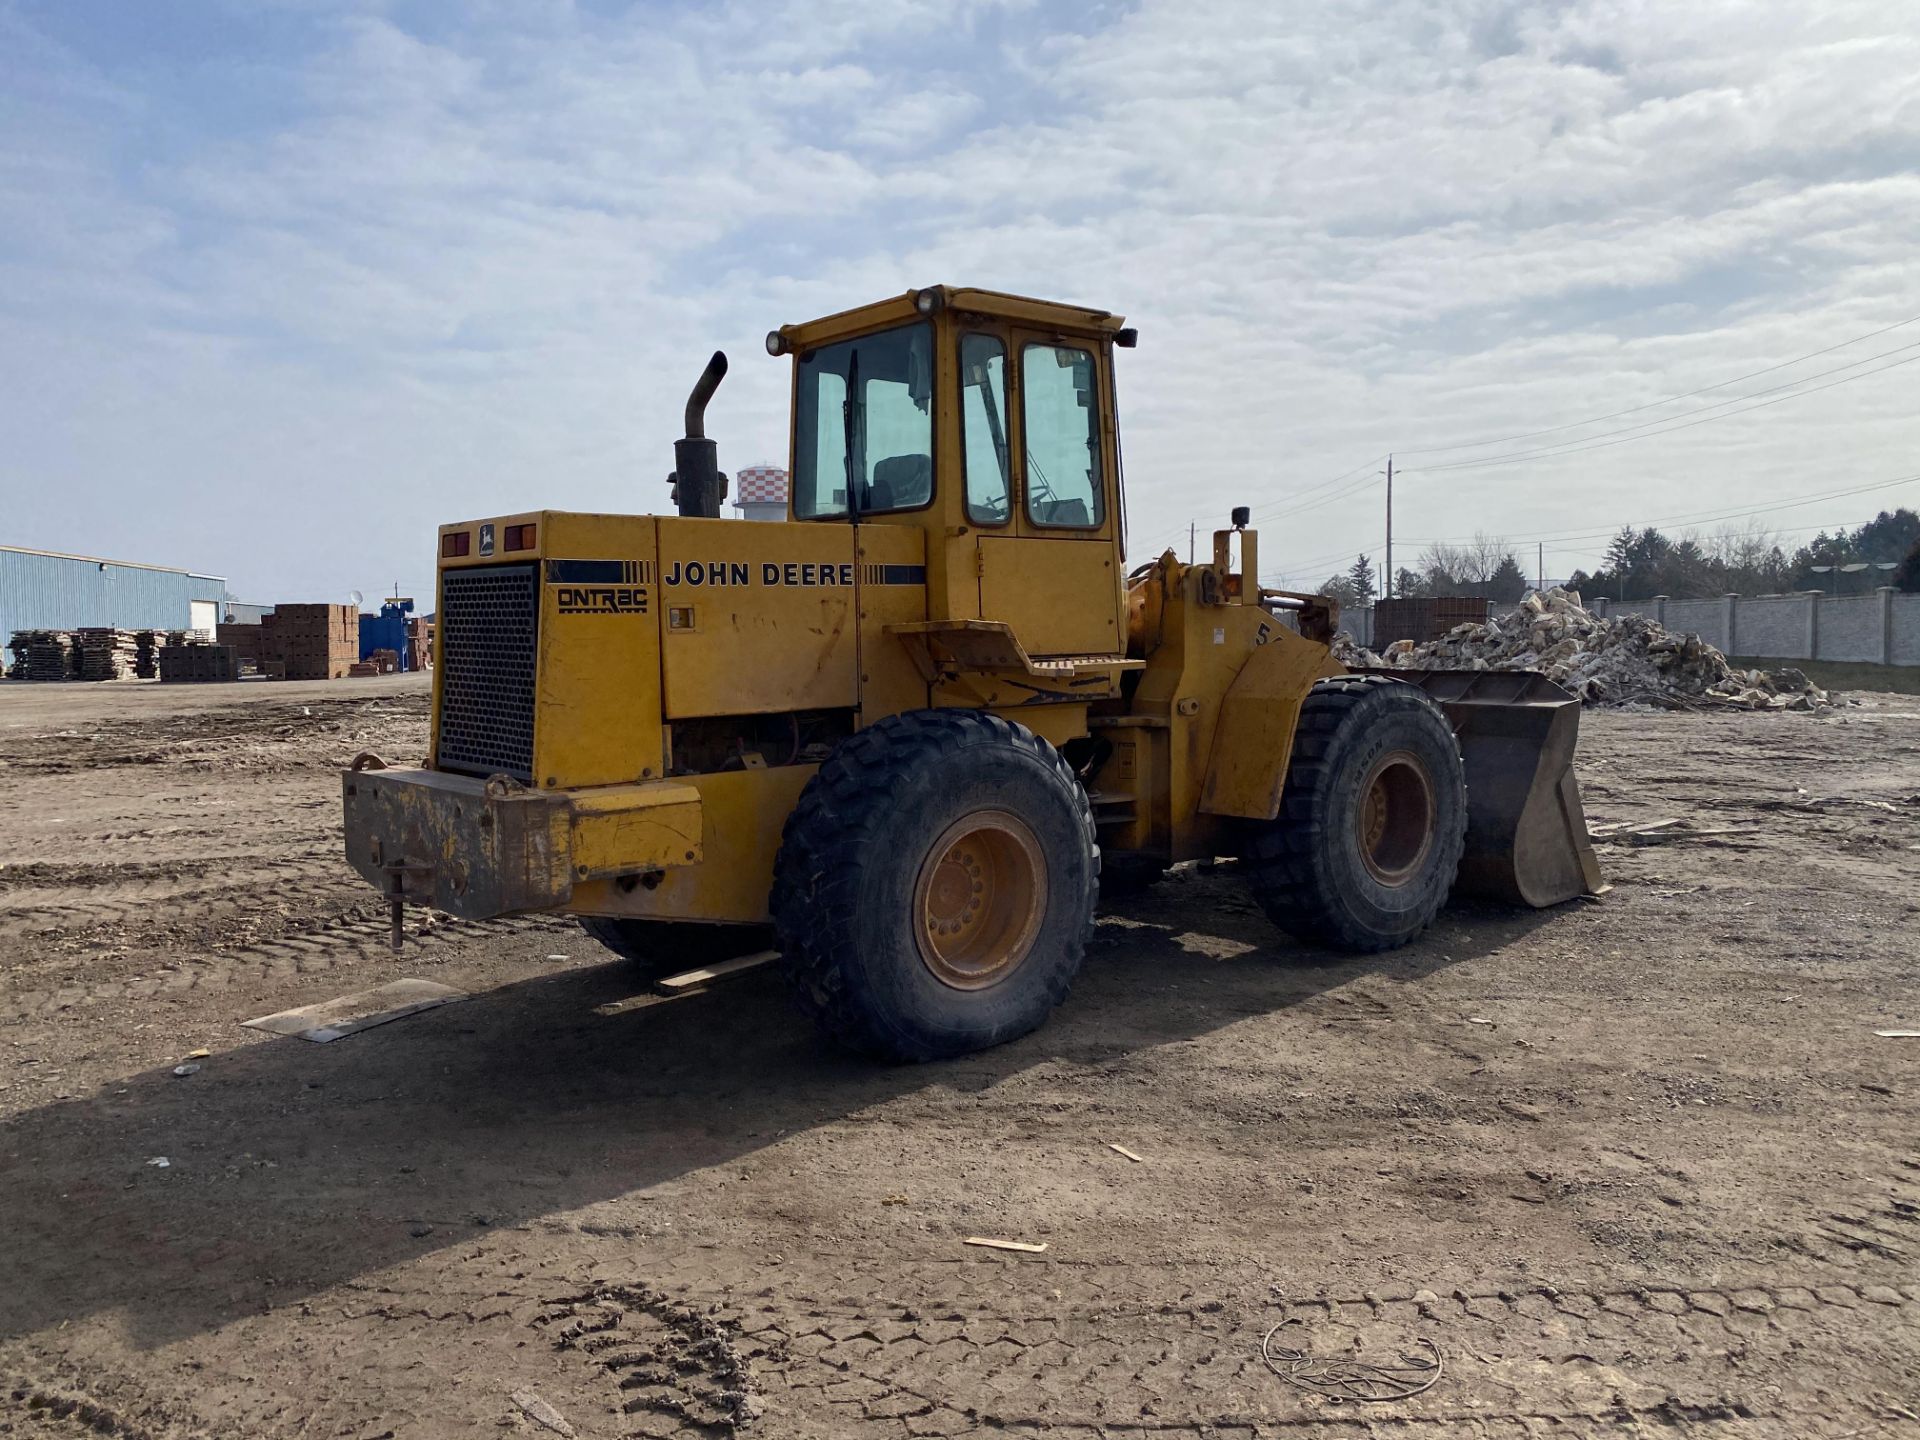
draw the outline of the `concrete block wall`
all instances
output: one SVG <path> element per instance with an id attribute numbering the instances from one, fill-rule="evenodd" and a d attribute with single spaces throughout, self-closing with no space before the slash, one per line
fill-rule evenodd
<path id="1" fill-rule="evenodd" d="M 1920 666 L 1920 594 L 1896 594 L 1891 597 L 1892 629 L 1891 663 L 1895 665 Z"/>
<path id="2" fill-rule="evenodd" d="M 1622 602 L 1603 597 L 1584 597 L 1588 608 L 1603 618 L 1643 614 L 1675 632 L 1696 634 L 1725 653 L 1741 656 L 1920 666 L 1920 597 L 1883 588 L 1871 594 L 1835 597 L 1812 592 L 1789 595 L 1676 600 L 1661 596 L 1647 601 Z M 1343 611 L 1340 624 L 1360 645 L 1372 646 L 1372 608 Z M 1495 615 L 1513 608 L 1495 606 Z"/>
<path id="3" fill-rule="evenodd" d="M 1817 642 L 1819 659 L 1851 662 L 1880 663 L 1884 660 L 1883 641 L 1880 629 L 1882 602 L 1878 595 L 1823 598 L 1819 604 Z"/>
<path id="4" fill-rule="evenodd" d="M 1804 596 L 1770 596 L 1742 599 L 1738 601 L 1736 624 L 1740 654 L 1784 658 L 1810 658 L 1809 620 L 1812 608 Z"/>
<path id="5" fill-rule="evenodd" d="M 1669 630 L 1697 634 L 1708 643 L 1723 650 L 1728 649 L 1727 608 L 1721 599 L 1667 600 L 1662 624 Z"/>
<path id="6" fill-rule="evenodd" d="M 1920 666 L 1920 595 L 1907 595 L 1885 587 L 1867 595 L 1827 596 L 1815 591 L 1783 596 L 1679 600 L 1663 597 L 1628 603 L 1594 597 L 1586 603 L 1601 616 L 1647 615 L 1673 631 L 1696 633 L 1728 654 L 1770 658 Z"/>

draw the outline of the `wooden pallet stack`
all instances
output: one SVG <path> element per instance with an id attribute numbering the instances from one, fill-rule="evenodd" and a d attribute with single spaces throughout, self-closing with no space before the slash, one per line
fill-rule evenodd
<path id="1" fill-rule="evenodd" d="M 344 679 L 359 660 L 359 616 L 357 607 L 350 604 L 281 604 L 263 618 L 262 660 L 284 663 L 286 679 Z"/>
<path id="2" fill-rule="evenodd" d="M 73 647 L 78 678 L 87 681 L 105 681 L 131 678 L 136 674 L 137 644 L 134 632 L 105 627 L 85 627 L 74 632 Z"/>
<path id="3" fill-rule="evenodd" d="M 73 638 L 69 632 L 54 630 L 27 630 L 14 632 L 9 644 L 15 658 L 8 671 L 10 678 L 44 682 L 63 681 L 75 678 L 75 654 Z"/>
<path id="4" fill-rule="evenodd" d="M 135 632 L 135 653 L 134 672 L 137 678 L 154 679 L 159 675 L 157 653 L 163 637 L 160 632 L 148 629 Z"/>

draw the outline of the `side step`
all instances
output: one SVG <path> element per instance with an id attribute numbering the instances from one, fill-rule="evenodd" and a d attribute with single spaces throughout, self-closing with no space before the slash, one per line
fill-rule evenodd
<path id="1" fill-rule="evenodd" d="M 656 981 L 649 992 L 595 1007 L 594 1013 L 603 1016 L 613 1016 L 707 993 L 711 984 L 776 962 L 780 957 L 780 951 L 769 949 L 729 959 L 664 977 Z"/>

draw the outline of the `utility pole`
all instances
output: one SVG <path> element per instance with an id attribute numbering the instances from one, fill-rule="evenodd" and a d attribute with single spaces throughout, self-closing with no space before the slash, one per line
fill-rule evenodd
<path id="1" fill-rule="evenodd" d="M 1537 589 L 1544 593 L 1546 588 L 1544 570 L 1544 545 L 1542 541 L 1537 543 Z"/>
<path id="2" fill-rule="evenodd" d="M 1197 523 L 1190 520 L 1189 535 L 1189 565 L 1194 565 Z"/>
<path id="3" fill-rule="evenodd" d="M 1391 452 L 1387 458 L 1386 479 L 1386 524 L 1385 561 L 1383 581 L 1383 598 L 1389 600 L 1393 598 L 1394 571 L 1392 549 L 1393 457 Z"/>

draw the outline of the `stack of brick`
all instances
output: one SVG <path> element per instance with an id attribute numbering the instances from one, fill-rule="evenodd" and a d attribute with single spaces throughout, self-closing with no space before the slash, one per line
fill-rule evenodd
<path id="1" fill-rule="evenodd" d="M 131 678 L 136 674 L 137 644 L 134 632 L 102 627 L 88 627 L 74 631 L 75 668 L 79 678 L 88 681 L 105 681 Z"/>
<path id="2" fill-rule="evenodd" d="M 260 659 L 265 670 L 270 662 L 283 665 L 286 679 L 337 679 L 346 677 L 359 658 L 359 617 L 356 605 L 319 604 L 282 604 L 263 618 Z"/>
<path id="3" fill-rule="evenodd" d="M 238 653 L 243 674 L 284 678 L 284 663 L 270 644 L 271 637 L 268 628 L 261 623 L 223 623 L 217 627 L 216 643 L 233 647 Z"/>
<path id="4" fill-rule="evenodd" d="M 162 682 L 195 682 L 232 681 L 240 678 L 239 659 L 234 647 L 211 644 L 201 641 L 188 641 L 184 639 L 177 644 L 171 640 L 158 651 L 159 673 Z"/>
<path id="5" fill-rule="evenodd" d="M 408 619 L 408 667 L 413 670 L 424 670 L 432 665 L 432 623 L 423 617 L 413 616 Z"/>
<path id="6" fill-rule="evenodd" d="M 258 666 L 264 657 L 265 629 L 262 624 L 230 624 L 224 623 L 217 626 L 216 643 L 233 647 L 239 655 L 242 662 Z"/>

